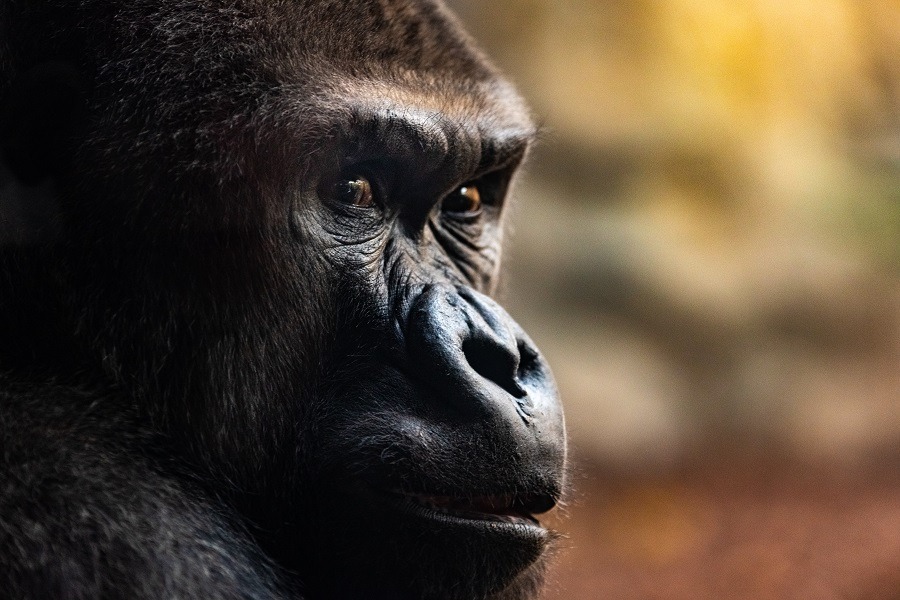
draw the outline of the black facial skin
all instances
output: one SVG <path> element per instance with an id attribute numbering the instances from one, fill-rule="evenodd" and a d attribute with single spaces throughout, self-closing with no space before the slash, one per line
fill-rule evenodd
<path id="1" fill-rule="evenodd" d="M 564 488 L 565 434 L 553 378 L 533 342 L 489 295 L 496 284 L 507 189 L 534 136 L 534 126 L 519 97 L 477 51 L 444 8 L 429 0 L 308 1 L 296 0 L 5 0 L 0 9 L 0 591 L 14 598 L 528 599 L 536 597 L 551 534 L 535 517 L 555 506 Z"/>

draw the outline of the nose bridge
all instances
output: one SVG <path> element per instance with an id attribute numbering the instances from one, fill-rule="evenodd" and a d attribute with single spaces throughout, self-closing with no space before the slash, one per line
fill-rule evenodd
<path id="1" fill-rule="evenodd" d="M 436 239 L 436 233 L 428 224 L 427 217 L 421 222 L 413 218 L 399 219 L 392 225 L 395 229 L 389 241 L 393 256 L 387 268 L 388 280 L 400 284 L 389 288 L 392 304 L 409 305 L 432 287 L 446 288 L 445 292 L 452 292 L 465 298 L 470 297 L 464 292 L 472 286 L 477 290 L 490 290 L 496 279 L 496 263 L 499 257 L 499 250 L 487 257 L 473 255 L 470 262 L 456 261 Z M 501 307 L 486 297 L 482 296 L 494 308 L 486 310 L 477 309 L 483 316 L 490 310 L 496 310 L 510 318 Z M 401 308 L 398 313 L 406 317 L 408 311 Z"/>
<path id="2" fill-rule="evenodd" d="M 476 171 L 482 154 L 482 142 L 479 130 L 469 122 L 458 120 L 443 112 L 405 108 L 401 117 L 393 118 L 387 128 L 387 143 L 394 155 L 402 155 L 403 159 L 394 163 L 413 166 L 404 173 L 398 201 L 400 221 L 407 236 L 414 239 L 420 239 L 435 206 L 456 186 Z"/>
<path id="3" fill-rule="evenodd" d="M 361 123 L 367 131 L 370 142 L 366 147 L 366 155 L 390 165 L 394 184 L 386 203 L 399 207 L 401 215 L 413 225 L 423 226 L 426 216 L 441 198 L 477 170 L 482 158 L 483 145 L 481 129 L 476 121 L 444 106 L 417 103 L 414 98 L 385 99 L 382 94 L 380 98 L 355 103 L 351 108 L 357 123 Z"/>

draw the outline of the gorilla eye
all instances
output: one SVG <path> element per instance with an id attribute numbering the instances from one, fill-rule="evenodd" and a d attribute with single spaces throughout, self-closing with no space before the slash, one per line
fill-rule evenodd
<path id="1" fill-rule="evenodd" d="M 443 200 L 441 207 L 441 211 L 460 214 L 472 214 L 480 211 L 482 204 L 481 195 L 478 187 L 471 185 L 466 185 L 458 188 L 451 194 Z"/>
<path id="2" fill-rule="evenodd" d="M 367 208 L 374 205 L 374 198 L 371 183 L 366 179 L 362 177 L 354 177 L 356 178 L 343 180 L 335 184 L 333 190 L 334 198 L 345 204 L 363 208 Z"/>

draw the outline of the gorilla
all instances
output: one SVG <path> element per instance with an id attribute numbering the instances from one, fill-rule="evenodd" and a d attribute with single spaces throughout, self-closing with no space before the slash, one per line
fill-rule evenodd
<path id="1" fill-rule="evenodd" d="M 496 285 L 507 190 L 536 133 L 525 104 L 437 0 L 1 0 L 0 13 L 0 596 L 18 599 L 268 598 L 319 599 L 534 599 L 554 534 L 535 517 L 554 507 L 564 490 L 565 438 L 562 415 L 551 373 L 535 344 L 490 296 Z"/>

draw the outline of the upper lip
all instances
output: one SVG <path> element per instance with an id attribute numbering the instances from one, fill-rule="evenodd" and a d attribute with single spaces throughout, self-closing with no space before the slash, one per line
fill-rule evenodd
<path id="1" fill-rule="evenodd" d="M 556 500 L 552 494 L 513 494 L 509 493 L 466 495 L 453 495 L 397 490 L 391 490 L 391 495 L 429 510 L 459 517 L 483 520 L 516 521 L 526 520 L 537 523 L 535 516 L 550 510 L 556 505 Z"/>

